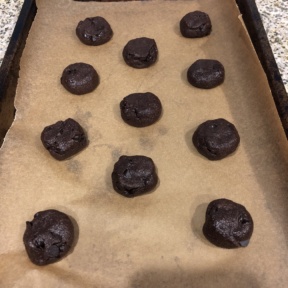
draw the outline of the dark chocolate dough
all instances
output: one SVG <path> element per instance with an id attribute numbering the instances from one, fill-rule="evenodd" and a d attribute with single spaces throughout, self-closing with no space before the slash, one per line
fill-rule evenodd
<path id="1" fill-rule="evenodd" d="M 126 197 L 130 197 L 138 196 L 142 194 L 146 193 L 152 190 L 156 187 L 158 181 L 158 177 L 155 170 L 156 170 L 153 160 L 151 158 L 144 156 L 121 156 L 117 162 L 115 163 L 114 168 L 112 175 L 112 181 L 115 191 L 122 195 Z"/>
<path id="2" fill-rule="evenodd" d="M 99 81 L 99 76 L 93 66 L 89 64 L 83 63 L 75 63 L 70 65 L 65 68 L 62 74 L 61 80 L 61 84 L 71 93 L 77 95 L 81 95 L 92 92 L 99 84 L 100 80 Z"/>
<path id="3" fill-rule="evenodd" d="M 69 217 L 65 214 L 56 210 L 46 210 L 36 213 L 34 216 L 34 220 L 26 222 L 26 229 L 23 238 L 25 248 L 29 258 L 34 264 L 42 266 L 56 262 L 63 258 L 70 250 L 74 240 L 74 227 L 72 222 Z"/>
<path id="4" fill-rule="evenodd" d="M 121 114 L 122 119 L 128 124 L 135 127 L 143 127 L 148 126 L 156 122 L 160 118 L 162 111 L 162 106 L 160 101 L 158 97 L 152 93 L 149 92 L 145 93 L 134 93 L 127 96 L 122 100 L 120 104 Z"/>
<path id="5" fill-rule="evenodd" d="M 212 26 L 211 21 L 209 15 L 203 12 L 199 11 L 195 11 L 187 14 L 181 19 L 180 24 L 180 30 L 182 35 L 187 38 L 198 38 L 206 36 L 210 34 L 212 29 Z"/>
<path id="6" fill-rule="evenodd" d="M 206 89 L 210 89 L 215 87 L 223 83 L 224 81 L 225 76 L 225 72 L 224 67 L 219 61 L 210 59 L 200 59 L 196 61 L 189 67 L 189 68 L 187 72 L 187 78 L 189 83 L 194 86 L 198 88 Z"/>
<path id="7" fill-rule="evenodd" d="M 234 152 L 238 146 L 240 142 L 240 138 L 238 132 L 233 124 L 224 119 L 219 118 L 221 119 L 209 120 L 205 122 L 200 125 L 193 134 L 192 141 L 198 152 L 210 160 L 219 160 L 224 158 Z"/>
<path id="8" fill-rule="evenodd" d="M 110 25 L 109 24 L 103 17 L 98 16 L 96 17 L 91 17 L 79 22 L 76 29 L 76 33 L 81 42 L 87 45 L 89 45 L 96 46 L 101 45 L 107 42 L 112 38 L 113 34 L 113 32 Z"/>
<path id="9" fill-rule="evenodd" d="M 146 38 L 147 37 L 143 37 L 141 38 L 137 38 L 129 41 L 125 46 L 122 53 L 124 60 L 127 64 L 128 65 L 134 68 L 146 68 L 150 66 L 155 63 L 157 59 L 158 51 L 156 43 L 154 39 Z"/>
<path id="10" fill-rule="evenodd" d="M 70 118 L 66 119 L 68 120 L 63 121 L 59 121 L 49 126 L 45 127 L 41 134 L 41 140 L 44 146 L 56 160 L 64 160 L 74 155 L 84 149 L 88 144 L 85 133 L 83 129 L 78 122 Z"/>
<path id="11" fill-rule="evenodd" d="M 246 247 L 248 244 L 253 232 L 253 221 L 251 216 L 244 206 L 227 199 L 218 199 L 211 202 L 208 206 L 206 212 L 206 216 L 205 223 L 203 227 L 203 233 L 206 238 L 213 244 L 219 247 L 226 248 L 231 248 Z"/>

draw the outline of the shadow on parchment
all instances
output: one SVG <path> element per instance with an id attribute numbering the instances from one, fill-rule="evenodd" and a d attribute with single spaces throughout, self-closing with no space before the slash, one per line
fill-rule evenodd
<path id="1" fill-rule="evenodd" d="M 205 243 L 205 245 L 213 246 L 205 237 L 202 231 L 205 220 L 206 211 L 209 203 L 202 203 L 196 207 L 195 211 L 191 220 L 191 229 L 195 236 L 200 240 Z"/>
<path id="2" fill-rule="evenodd" d="M 259 288 L 261 287 L 257 280 L 253 276 L 246 274 L 238 272 L 232 271 L 222 272 L 216 270 L 194 271 L 186 271 L 179 267 L 178 271 L 166 270 L 146 270 L 139 272 L 131 279 L 129 288 L 241 288 L 245 287 L 254 288 Z"/>
<path id="3" fill-rule="evenodd" d="M 62 268 L 54 264 L 52 264 L 45 266 L 38 266 L 33 264 L 29 259 L 26 253 L 24 247 L 22 251 L 16 252 L 12 252 L 4 254 L 1 254 L 0 261 L 1 276 L 0 279 L 0 287 L 6 288 L 19 287 L 27 287 L 27 279 L 30 278 L 29 283 L 29 287 L 34 288 L 39 287 L 39 281 L 43 281 L 43 279 L 47 279 L 51 279 L 51 282 L 42 283 L 41 287 L 56 287 L 50 283 L 55 283 L 55 282 L 65 284 L 65 287 L 95 287 L 94 282 L 87 277 L 85 279 L 80 272 L 66 268 Z M 32 275 L 35 281 L 31 280 Z M 41 277 L 46 276 L 46 278 Z"/>

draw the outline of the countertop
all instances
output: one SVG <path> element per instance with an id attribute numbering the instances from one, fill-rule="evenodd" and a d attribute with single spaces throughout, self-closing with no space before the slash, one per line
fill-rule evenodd
<path id="1" fill-rule="evenodd" d="M 288 32 L 287 28 L 288 24 L 288 0 L 255 0 L 262 19 L 263 23 L 265 29 L 280 72 L 287 92 L 288 90 Z M 0 65 L 1 65 L 16 22 L 23 4 L 24 0 L 0 0 Z"/>

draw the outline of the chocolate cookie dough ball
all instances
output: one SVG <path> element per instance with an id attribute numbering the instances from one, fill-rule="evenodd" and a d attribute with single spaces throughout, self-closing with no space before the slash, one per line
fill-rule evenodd
<path id="1" fill-rule="evenodd" d="M 153 124 L 160 118 L 162 111 L 162 106 L 160 101 L 158 97 L 150 92 L 145 93 L 137 93 L 131 94 L 127 96 L 122 100 L 120 104 L 121 114 L 122 119 L 128 124 L 135 127 L 145 127 Z"/>
<path id="2" fill-rule="evenodd" d="M 200 59 L 196 61 L 195 61 L 189 68 L 187 72 L 187 79 L 190 84 L 195 87 L 205 89 L 210 89 L 215 87 L 223 83 L 225 78 L 225 72 L 224 67 L 219 61 L 210 59 Z"/>
<path id="3" fill-rule="evenodd" d="M 180 24 L 180 30 L 182 35 L 187 38 L 198 38 L 206 36 L 210 34 L 212 29 L 212 26 L 211 21 L 209 15 L 203 12 L 199 11 L 195 11 L 187 14 L 181 19 Z"/>
<path id="4" fill-rule="evenodd" d="M 158 54 L 158 49 L 155 40 L 149 38 L 143 37 L 141 38 L 137 38 L 129 41 L 125 46 L 122 53 L 124 60 L 126 64 L 134 68 L 146 68 L 150 66 L 156 62 Z"/>
<path id="5" fill-rule="evenodd" d="M 96 17 L 91 17 L 79 22 L 76 29 L 76 33 L 81 42 L 87 45 L 96 46 L 104 44 L 109 41 L 112 37 L 113 36 L 113 32 L 110 25 L 103 17 L 98 16 Z"/>
<path id="6" fill-rule="evenodd" d="M 88 144 L 87 138 L 83 129 L 78 122 L 70 118 L 66 119 L 68 120 L 63 121 L 59 121 L 49 126 L 45 127 L 41 134 L 41 140 L 44 146 L 49 152 L 51 156 L 58 160 L 64 160 L 74 155 L 84 149 Z"/>
<path id="7" fill-rule="evenodd" d="M 233 124 L 224 119 L 219 118 L 221 119 L 209 120 L 203 123 L 197 128 L 192 137 L 192 141 L 198 152 L 210 160 L 220 160 L 226 157 L 234 152 L 237 148 L 240 142 L 240 138 L 238 132 Z"/>
<path id="8" fill-rule="evenodd" d="M 206 212 L 206 216 L 205 223 L 203 227 L 203 233 L 207 240 L 213 244 L 219 247 L 226 248 L 231 248 L 246 247 L 248 244 L 253 232 L 253 221 L 251 216 L 244 206 L 227 199 L 218 199 L 211 202 L 208 206 Z"/>
<path id="9" fill-rule="evenodd" d="M 84 63 L 75 63 L 70 65 L 65 68 L 62 74 L 61 80 L 61 84 L 66 88 L 66 90 L 73 94 L 77 95 L 81 95 L 89 93 L 93 91 L 98 86 L 100 81 L 99 76 L 95 69 L 94 69 L 92 65 Z"/>
<path id="10" fill-rule="evenodd" d="M 141 195 L 148 192 L 152 190 L 156 187 L 158 181 L 158 177 L 156 173 L 156 169 L 153 161 L 151 158 L 144 156 L 121 156 L 117 162 L 115 163 L 114 168 L 112 175 L 112 180 L 113 186 L 115 191 L 124 196 L 129 198 Z"/>
<path id="11" fill-rule="evenodd" d="M 26 229 L 23 238 L 26 251 L 31 261 L 35 264 L 41 266 L 53 263 L 63 258 L 70 250 L 73 244 L 74 238 L 74 227 L 72 222 L 66 214 L 56 210 L 46 210 L 36 213 L 34 216 L 34 220 L 26 222 Z"/>

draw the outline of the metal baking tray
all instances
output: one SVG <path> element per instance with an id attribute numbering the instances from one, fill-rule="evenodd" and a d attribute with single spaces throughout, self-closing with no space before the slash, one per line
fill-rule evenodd
<path id="1" fill-rule="evenodd" d="M 28 34 L 32 23 L 35 16 L 37 12 L 36 2 L 32 0 L 26 0 L 24 4 L 23 8 L 14 32 L 11 42 L 4 60 L 3 66 L 1 68 L 1 94 L 1 110 L 2 108 L 1 115 L 2 119 L 4 119 L 4 120 L 0 122 L 6 125 L 4 129 L 3 130 L 3 137 L 10 125 L 13 121 L 15 109 L 14 108 L 14 97 L 16 90 L 19 72 L 20 66 L 19 68 L 19 63 L 26 40 Z M 239 7 L 242 12 L 244 20 L 244 23 L 246 23 L 247 31 L 249 31 L 255 50 L 256 51 L 264 69 L 271 88 L 272 94 L 274 98 L 275 106 L 278 110 L 278 112 L 282 121 L 283 127 L 287 136 L 288 135 L 287 124 L 287 119 L 286 115 L 287 115 L 286 109 L 287 105 L 286 106 L 287 99 L 287 95 L 285 90 L 274 58 L 268 42 L 267 37 L 263 28 L 259 14 L 257 10 L 257 8 L 254 2 L 250 0 L 246 1 L 235 1 L 238 3 Z M 260 166 L 267 166 L 263 164 L 270 162 L 268 161 L 271 161 L 271 157 L 269 158 L 269 157 L 268 153 L 264 153 L 264 150 L 259 152 L 263 152 L 261 153 L 257 153 L 256 147 L 262 145 L 258 145 L 258 142 L 256 142 L 256 145 L 248 145 L 245 147 L 246 149 L 245 151 L 247 152 L 247 147 L 249 146 L 248 152 L 249 151 L 250 151 L 248 156 L 250 156 L 249 161 L 253 161 L 251 163 L 253 169 L 250 173 L 255 172 L 256 176 L 260 177 L 259 179 L 255 179 L 260 182 L 264 181 L 263 182 L 259 189 L 260 191 L 261 187 L 264 191 L 263 192 L 261 191 L 257 194 L 256 195 L 261 195 L 261 197 L 265 198 L 267 203 L 274 202 L 276 207 L 275 210 L 276 217 L 278 216 L 279 218 L 283 216 L 283 212 L 281 211 L 285 211 L 287 202 L 285 202 L 285 196 L 287 191 L 285 189 L 287 182 L 286 180 L 284 181 L 287 170 L 286 167 L 286 162 L 284 166 L 284 160 L 282 164 L 276 161 L 272 163 L 274 164 L 273 168 L 276 167 L 276 168 L 272 170 L 268 170 L 264 172 L 260 169 L 259 170 Z M 278 121 L 273 122 L 274 124 L 267 131 L 265 128 L 265 118 L 270 119 L 270 117 L 266 117 L 268 116 L 262 112 L 266 110 L 258 110 L 259 115 L 261 112 L 261 118 L 259 119 L 264 120 L 264 121 L 259 121 L 264 127 L 263 131 L 264 130 L 267 135 L 268 140 L 269 138 L 270 143 L 274 142 L 275 145 L 271 147 L 274 147 L 273 152 L 274 152 L 273 156 L 275 156 L 276 152 L 275 151 L 277 148 L 277 144 L 276 146 L 277 140 L 272 136 L 274 135 L 275 136 L 278 132 L 281 136 L 285 136 L 284 135 L 281 130 L 281 126 L 277 125 L 277 127 L 275 127 L 275 123 L 279 124 L 278 117 L 275 112 L 275 110 L 273 106 L 273 102 L 270 95 L 271 94 L 268 87 L 266 80 L 265 78 L 263 82 L 265 89 L 264 87 L 265 90 L 263 94 L 267 95 L 268 97 L 269 108 L 273 108 L 273 113 L 274 117 L 276 115 L 276 120 Z M 26 199 L 26 201 L 29 197 L 28 194 L 29 196 L 30 189 L 36 191 L 38 191 L 38 186 L 37 184 L 37 189 L 34 189 L 30 187 L 29 186 L 29 191 L 20 189 L 17 193 L 13 194 L 13 189 L 9 188 L 14 186 L 12 185 L 7 188 L 6 186 L 6 191 L 8 191 L 12 198 L 10 199 L 18 199 L 18 193 L 19 191 L 19 195 L 23 195 L 23 200 Z M 21 182 L 25 182 L 20 177 L 20 183 L 17 178 L 14 178 L 10 177 L 9 179 L 10 174 L 8 169 L 6 169 L 5 173 L 2 174 L 5 175 L 6 173 L 6 178 L 3 177 L 4 180 L 3 183 L 13 183 L 17 182 L 22 186 Z M 250 107 L 253 106 L 253 109 L 251 109 L 251 111 L 254 115 L 254 110 L 255 108 L 257 109 L 258 107 L 254 107 L 251 103 L 256 104 L 255 106 L 257 105 L 258 102 L 255 102 L 259 101 L 259 107 L 261 108 L 261 100 L 262 98 L 265 102 L 265 97 L 260 93 L 262 92 L 257 92 L 259 93 L 254 96 L 256 96 L 256 101 L 255 101 L 253 102 L 248 102 L 250 105 Z M 14 261 L 13 254 L 11 258 L 11 254 L 7 253 L 6 256 L 8 258 L 5 258 L 5 254 L 2 262 L 5 264 L 1 266 L 4 266 L 11 267 L 11 265 L 15 265 L 13 262 Z M 30 90 L 26 89 L 26 85 L 22 85 L 23 83 L 21 80 L 21 84 L 19 80 L 19 89 L 17 93 L 21 94 L 20 93 L 21 90 L 22 92 L 22 99 L 26 99 L 24 98 L 30 95 L 28 91 Z M 189 209 L 192 211 L 199 209 L 199 207 L 202 209 L 201 207 L 203 207 L 204 203 L 203 204 L 204 198 L 198 201 L 196 197 L 195 197 L 193 201 L 193 206 Z M 240 287 L 241 285 L 241 279 L 238 278 L 245 278 L 241 273 L 239 274 L 232 273 L 227 275 L 232 275 L 232 278 L 234 278 L 233 282 L 236 283 L 235 280 L 239 284 L 235 286 Z M 261 237 L 261 239 L 260 238 L 258 233 L 258 244 L 256 240 L 254 243 L 257 243 L 257 249 L 265 250 L 261 244 L 263 245 L 264 242 L 266 242 L 268 237 Z M 268 271 L 272 271 L 272 273 L 270 272 L 271 277 L 276 278 L 274 274 L 273 268 L 276 269 L 270 264 L 271 259 L 268 260 L 266 264 L 266 270 Z M 274 180 L 280 184 L 274 189 L 272 188 L 275 188 L 267 184 L 267 183 L 270 179 Z M 239 171 L 240 170 L 238 165 L 234 165 L 235 161 L 231 163 L 234 164 L 228 167 L 234 167 L 234 173 L 232 172 L 233 176 L 235 173 L 237 171 L 237 176 Z M 198 277 L 205 278 L 210 278 L 206 276 L 212 271 L 207 270 L 206 270 L 204 274 L 200 274 L 200 276 Z M 149 269 L 148 272 L 144 270 L 144 280 L 145 282 L 147 277 L 148 279 L 150 274 L 151 276 L 151 273 Z M 254 198 L 259 199 L 255 195 L 255 193 L 253 193 L 254 189 L 247 189 L 247 191 L 249 191 L 251 197 Z M 284 249 L 280 249 L 283 247 L 281 246 L 275 245 L 274 239 L 270 240 L 271 241 L 273 246 L 278 246 L 280 253 L 281 254 Z M 18 162 L 18 159 L 16 159 L 17 165 L 23 169 L 25 169 L 25 165 L 23 165 L 23 162 Z M 241 191 L 243 186 L 245 191 L 245 185 L 242 186 L 242 182 L 243 181 L 239 180 L 235 182 L 239 185 L 239 191 L 241 185 Z M 255 55 L 253 52 L 253 60 L 257 60 L 253 63 L 258 67 L 260 66 Z M 189 140 L 191 143 L 191 129 L 185 136 L 185 141 L 189 136 Z M 246 280 L 248 281 L 246 284 L 250 284 L 254 286 L 258 284 L 257 283 L 253 281 L 253 277 L 252 280 Z M 29 166 L 33 166 L 33 165 L 39 169 L 42 167 L 42 163 L 40 166 L 38 161 L 37 164 L 30 165 L 30 158 L 29 160 Z M 253 250 L 254 254 L 257 255 L 256 261 L 258 262 L 259 256 L 259 250 Z M 262 283 L 262 284 L 265 283 L 265 278 L 266 278 L 264 273 L 264 277 L 262 277 L 261 272 L 261 270 L 257 275 L 263 279 L 264 279 Z M 178 210 L 179 205 L 176 204 L 179 202 L 168 201 L 174 205 L 176 210 L 177 208 Z M 195 219 L 195 214 L 199 215 L 195 212 L 194 216 L 193 217 L 192 222 L 199 222 L 197 216 Z M 12 137 L 13 138 L 10 137 L 12 143 L 18 142 L 17 141 L 17 139 Z M 22 202 L 18 205 L 24 208 L 22 209 L 27 209 L 25 205 Z M 235 111 L 238 107 L 237 106 L 238 101 L 237 103 L 233 102 L 234 104 L 233 106 Z M 18 146 L 17 155 L 21 155 L 20 146 Z M 168 272 L 164 270 L 164 272 L 161 272 L 162 270 L 160 272 L 160 277 L 164 273 L 170 274 L 168 269 Z M 40 107 L 36 106 L 34 102 L 34 106 L 37 108 L 33 111 L 41 110 Z M 262 77 L 260 78 L 263 79 L 263 74 L 261 68 L 256 71 L 261 72 Z M 117 206 L 118 204 L 121 208 L 121 198 L 119 202 L 117 199 Z M 212 275 L 210 279 L 214 282 L 213 275 L 215 275 L 212 270 L 213 273 L 210 275 Z M 31 177 L 34 177 L 34 175 L 35 174 L 30 173 L 26 173 Z M 283 154 L 281 154 L 275 159 L 279 159 L 282 158 Z M 175 262 L 178 266 L 178 259 L 179 258 L 175 257 Z M 43 15 L 39 8 L 38 13 L 40 13 L 36 16 Z M 201 206 L 197 206 L 197 209 L 195 205 L 198 203 L 199 205 L 199 201 L 201 201 Z M 180 280 L 183 275 L 183 270 L 181 270 L 180 276 Z M 171 278 L 173 277 L 177 278 L 174 273 L 171 273 Z M 200 196 L 202 195 L 201 193 L 206 193 L 208 192 L 204 189 L 206 191 L 199 192 Z M 185 200 L 183 197 L 183 201 L 188 202 L 190 201 L 185 197 Z M 250 270 L 251 269 L 253 269 L 249 265 L 245 267 Z M 26 137 L 30 139 L 29 140 L 33 141 L 34 137 Z M 16 131 L 12 129 L 10 130 L 11 134 L 10 135 Z M 162 182 L 162 187 L 166 187 L 163 184 L 165 184 L 165 181 L 162 181 Z M 281 199 L 280 196 L 280 192 L 283 192 L 283 196 Z M 262 264 L 262 261 L 260 265 L 259 263 L 259 266 L 254 268 L 255 269 L 259 268 Z M 34 51 L 34 46 L 32 45 L 31 44 L 30 49 L 32 46 L 32 51 Z M 25 71 L 25 65 L 23 65 L 22 71 Z M 269 150 L 271 146 L 267 145 L 267 151 Z M 24 60 L 24 56 L 26 51 L 24 51 L 23 55 L 22 60 Z M 42 161 L 43 159 L 44 158 L 40 158 L 37 160 L 42 162 Z M 93 167 L 95 167 L 96 166 L 94 162 L 94 157 L 93 159 Z M 51 270 L 47 269 L 49 275 L 49 271 L 53 271 L 53 266 Z M 36 114 L 31 113 L 32 116 L 37 119 L 37 117 L 33 116 Z M 252 123 L 251 118 L 249 118 L 249 116 L 247 122 L 251 121 Z M 282 204 L 284 205 L 278 205 L 281 207 L 278 207 L 277 202 L 279 202 L 278 204 L 284 203 Z M 16 262 L 18 263 L 17 265 L 20 266 L 22 262 Z M 154 278 L 158 278 L 157 273 L 159 272 L 156 272 L 156 276 L 154 276 Z M 190 279 L 190 271 L 188 275 L 188 280 Z M 283 142 L 285 142 L 285 137 L 282 137 Z M 268 188 L 264 189 L 263 188 L 263 186 L 268 186 Z M 227 274 L 222 274 L 226 277 L 222 277 L 226 279 Z M 175 165 L 171 165 L 172 169 L 174 169 Z M 283 223 L 284 226 L 280 225 L 285 228 L 285 220 Z M 21 249 L 21 255 L 25 253 Z M 238 261 L 233 261 L 236 259 L 232 257 L 233 262 L 237 262 Z M 150 287 L 160 287 L 158 286 L 152 285 Z M 77 258 L 80 254 L 76 255 L 73 256 Z M 164 177 L 164 172 L 163 175 L 162 180 L 166 179 Z M 191 223 L 191 225 L 192 229 L 194 229 L 192 226 L 195 224 Z M 274 257 L 274 262 L 276 258 L 276 262 L 278 257 Z M 108 265 L 109 269 L 110 271 L 111 266 L 112 265 Z M 178 287 L 184 287 L 180 285 L 175 285 Z M 20 113 L 20 109 L 19 107 L 19 112 L 17 115 L 22 114 Z M 39 138 L 37 138 L 38 140 L 37 145 L 41 143 L 39 143 Z M 278 190 L 279 186 L 284 187 Z M 157 280 L 158 279 L 154 280 L 152 276 L 152 282 Z M 60 170 L 56 170 L 52 172 L 55 173 L 56 172 Z M 240 196 L 244 198 L 246 198 L 242 196 L 242 190 Z M 246 275 L 251 277 L 252 273 L 250 274 Z M 19 134 L 17 134 L 18 131 L 16 130 L 17 138 Z M 162 157 L 158 155 L 157 159 L 159 156 L 159 160 Z M 103 165 L 104 168 L 109 166 L 105 165 Z M 13 128 L 17 125 L 17 121 L 14 123 L 16 124 Z M 269 159 L 267 162 L 265 162 L 265 159 Z M 66 179 L 67 178 L 59 176 L 61 177 L 58 178 L 62 178 Z M 194 189 L 198 192 L 200 190 L 198 189 Z M 270 257 L 273 252 L 272 253 L 270 249 Z M 263 261 L 263 266 L 265 265 L 265 261 Z M 228 267 L 227 271 L 230 269 L 229 264 Z M 34 273 L 37 270 L 33 268 Z M 83 279 L 81 279 L 83 277 L 79 277 L 81 280 L 81 283 Z M 4 189 L 4 194 L 2 195 L 5 195 L 5 186 Z M 198 195 L 198 193 L 195 193 L 194 196 Z M 190 225 L 188 226 L 187 224 L 188 229 L 190 229 Z M 11 262 L 10 266 L 8 261 L 12 261 Z M 197 272 L 193 271 L 194 274 L 197 274 Z M 245 173 L 242 175 L 246 175 L 249 173 Z M 179 279 L 174 282 L 175 283 L 179 281 Z M 243 33 L 243 35 L 248 36 L 243 32 Z M 250 40 L 246 36 L 245 39 L 246 39 Z M 279 130 L 275 129 L 279 127 L 280 126 Z M 183 161 L 178 161 L 182 164 Z M 230 188 L 225 189 L 230 191 Z M 164 189 L 165 192 L 169 189 Z M 217 261 L 217 266 L 218 264 L 222 262 L 218 262 Z M 261 136 L 260 138 L 260 142 L 262 140 Z M 82 166 L 88 168 L 86 167 L 88 166 L 84 165 Z M 10 169 L 13 170 L 14 174 L 15 169 Z M 16 270 L 17 272 L 17 269 L 15 269 L 14 273 L 14 275 Z M 149 287 L 149 284 L 147 285 L 145 287 Z M 35 21 L 33 25 L 37 24 L 36 23 Z M 247 197 L 248 192 L 245 194 Z M 269 224 L 267 227 L 270 229 Z M 242 256 L 238 254 L 239 258 L 240 257 Z M 216 284 L 217 286 L 217 283 L 214 284 L 213 282 L 213 286 Z M 248 48 L 251 48 L 250 44 Z M 254 82 L 252 80 L 252 82 L 254 86 Z M 286 155 L 284 153 L 284 155 L 283 159 Z M 92 156 L 88 158 L 92 159 Z M 210 166 L 212 172 L 212 166 Z M 107 172 L 109 169 L 111 168 L 107 168 Z M 267 177 L 271 175 L 271 178 Z M 214 183 L 216 186 L 216 180 Z M 217 191 L 217 189 L 221 190 L 222 189 L 216 188 Z M 188 191 L 190 190 L 186 189 L 184 190 Z M 263 217 L 259 219 L 265 219 Z M 174 261 L 172 257 L 171 256 L 172 261 Z M 192 280 L 194 276 L 192 273 L 193 277 L 191 278 Z M 245 284 L 241 286 L 245 287 Z M 57 190 L 54 190 L 58 192 L 58 187 Z M 39 189 L 40 190 L 46 190 L 44 189 Z M 128 4 L 127 5 L 127 6 L 131 4 L 132 3 Z M 28 47 L 30 45 L 27 45 L 27 49 Z M 21 121 L 18 121 L 18 125 L 19 123 Z M 74 164 L 78 162 L 73 162 Z M 157 162 L 159 166 L 159 164 L 161 163 Z M 220 168 L 221 172 L 221 173 L 223 172 Z M 35 178 L 39 179 L 38 177 L 35 177 Z M 217 180 L 220 178 L 218 176 Z M 27 191 L 29 193 L 24 193 Z M 266 224 L 265 226 L 264 230 L 265 228 L 266 230 Z M 272 281 L 276 280 L 278 279 L 272 279 L 274 280 Z M 242 32 L 244 29 L 241 29 Z M 8 141 L 5 143 L 8 144 Z M 264 162 L 261 160 L 264 159 Z M 190 192 L 189 193 L 187 192 L 188 196 Z M 14 205 L 14 209 L 16 210 L 15 207 Z M 107 4 L 103 4 L 101 5 L 105 5 Z M 244 144 L 244 140 L 242 143 Z M 277 164 L 276 166 L 275 164 L 276 162 Z M 228 168 L 226 168 L 227 170 L 228 172 Z M 206 170 L 204 169 L 204 171 L 208 171 Z M 211 186 L 214 187 L 215 190 L 215 186 Z M 88 198 L 89 200 L 90 202 L 90 198 Z M 168 198 L 166 198 L 167 202 Z M 95 210 L 97 211 L 97 207 Z M 262 239 L 263 239 L 262 243 L 261 240 Z M 235 253 L 234 256 L 236 256 L 237 257 Z M 240 265 L 242 266 L 242 262 Z M 185 271 L 184 269 L 184 273 L 185 275 Z M 152 275 L 153 277 L 153 273 L 152 271 Z M 238 282 L 240 279 L 240 283 Z M 252 283 L 256 283 L 255 285 Z M 131 287 L 135 287 L 137 286 L 133 286 Z M 262 129 L 262 126 L 258 126 L 261 127 Z M 61 164 L 65 165 L 64 163 Z M 69 181 L 66 182 L 70 182 L 70 179 Z M 18 184 L 15 186 L 17 187 Z M 102 206 L 106 207 L 105 205 Z M 272 267 L 268 266 L 271 265 Z M 36 19 L 39 20 L 39 19 L 40 18 Z M 234 33 L 234 32 L 235 31 L 231 32 Z M 251 50 L 252 49 L 248 50 L 251 51 Z M 242 120 L 242 119 L 243 118 L 239 119 Z M 31 147 L 31 146 L 32 145 L 28 146 Z M 5 149 L 5 147 L 2 148 Z M 2 153 L 5 154 L 5 153 L 6 152 Z M 163 155 L 162 158 L 164 158 Z M 224 165 L 222 166 L 221 164 L 222 168 Z M 161 171 L 161 169 L 158 170 Z M 192 177 L 190 178 L 189 176 L 190 180 Z M 217 182 L 221 182 L 219 181 L 217 181 Z M 51 184 L 52 183 L 48 184 L 51 185 Z M 81 186 L 83 186 L 82 183 Z M 223 192 L 224 191 L 220 192 L 223 193 Z M 270 192 L 273 191 L 273 193 Z M 260 206 L 263 207 L 263 205 Z M 11 209 L 11 207 L 8 208 Z M 43 272 L 43 271 L 44 270 L 40 271 Z M 148 277 L 145 276 L 148 275 Z M 133 280 L 134 279 L 130 280 L 133 281 Z M 50 8 L 52 7 L 51 5 Z M 238 17 L 238 12 L 237 15 Z M 268 94 L 265 93 L 267 92 Z M 261 157 L 258 156 L 260 155 Z M 57 166 L 56 164 L 55 167 Z M 5 167 L 7 166 L 2 166 Z M 229 172 L 231 171 L 230 169 Z M 23 175 L 25 174 L 24 172 Z M 40 177 L 41 180 L 42 178 Z M 262 180 L 267 180 L 265 181 Z M 188 182 L 191 183 L 193 182 Z M 15 201 L 18 202 L 20 201 Z M 12 210 L 7 210 L 10 211 Z M 265 215 L 267 214 L 262 214 Z M 259 230 L 259 225 L 258 228 Z M 86 254 L 85 252 L 84 255 Z M 18 253 L 17 256 L 18 258 Z M 244 259 L 246 258 L 241 258 Z M 110 286 L 113 287 L 115 286 Z"/>
<path id="2" fill-rule="evenodd" d="M 12 123 L 15 115 L 14 101 L 19 73 L 19 66 L 20 60 L 31 25 L 37 12 L 37 6 L 35 0 L 25 0 L 18 20 L 13 33 L 0 70 L 0 146 L 2 145 L 5 135 Z M 272 51 L 259 13 L 256 4 L 254 0 L 235 0 L 241 13 L 255 50 L 266 74 L 272 94 L 286 137 L 288 138 L 288 97 Z M 98 2 L 111 2 L 111 0 L 103 0 L 105 1 L 98 0 Z M 83 2 L 88 0 L 77 0 Z"/>

